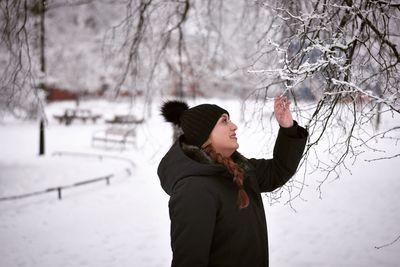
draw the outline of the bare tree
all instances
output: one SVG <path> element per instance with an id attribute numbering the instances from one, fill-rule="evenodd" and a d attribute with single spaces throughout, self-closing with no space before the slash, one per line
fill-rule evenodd
<path id="1" fill-rule="evenodd" d="M 85 90 L 89 81 L 94 91 L 103 74 L 101 48 L 101 41 L 104 33 L 103 29 L 108 27 L 114 17 L 118 17 L 118 11 L 122 5 L 117 0 L 111 1 L 75 0 L 66 2 L 61 0 L 5 0 L 0 2 L 0 23 L 1 27 L 0 46 L 0 90 L 0 104 L 2 112 L 10 112 L 17 117 L 28 118 L 42 115 L 45 91 L 43 89 L 55 84 L 61 88 L 75 90 Z M 102 8 L 104 5 L 109 8 Z M 46 28 L 46 37 L 44 34 Z"/>
<path id="2" fill-rule="evenodd" d="M 33 30 L 38 21 L 34 20 L 32 14 L 37 14 L 37 5 L 32 5 L 32 1 L 5 0 L 0 2 L 0 6 L 1 14 L 0 18 L 1 24 L 1 62 L 0 91 L 0 101 L 1 106 L 12 112 L 17 116 L 21 114 L 18 112 L 27 107 L 38 108 L 31 102 L 30 104 L 28 99 L 37 96 L 35 90 L 31 89 L 35 87 L 34 82 L 33 72 L 34 67 L 32 63 L 32 42 L 34 42 L 29 31 Z M 28 101 L 22 101 L 23 99 Z"/>
<path id="3" fill-rule="evenodd" d="M 176 1 L 143 0 L 128 2 L 126 15 L 121 22 L 108 33 L 107 39 L 114 49 L 108 49 L 114 57 L 122 57 L 126 59 L 116 90 L 125 83 L 130 83 L 132 87 L 145 89 L 149 102 L 156 91 L 164 95 L 173 93 L 179 97 L 183 97 L 199 95 L 208 96 L 232 92 L 236 95 L 252 87 L 243 74 L 245 63 L 257 46 L 257 40 L 262 37 L 264 25 L 270 18 L 259 14 L 268 12 L 251 3 L 244 1 L 229 2 L 225 1 L 206 1 L 192 0 Z M 119 44 L 118 39 L 123 33 L 123 37 Z"/>
<path id="4" fill-rule="evenodd" d="M 55 81 L 72 89 L 91 86 L 92 91 L 97 84 L 93 81 L 104 78 L 110 86 L 116 88 L 116 95 L 120 89 L 129 90 L 134 94 L 140 91 L 145 91 L 149 103 L 154 93 L 165 94 L 173 93 L 177 96 L 199 95 L 210 96 L 216 93 L 225 94 L 230 93 L 243 95 L 252 85 L 243 74 L 243 66 L 258 46 L 257 41 L 263 36 L 263 26 L 271 19 L 263 14 L 268 12 L 251 3 L 240 1 L 230 3 L 223 1 L 201 1 L 197 0 L 175 1 L 148 0 L 134 1 L 110 0 L 94 1 L 84 0 L 66 1 L 57 0 L 47 1 L 46 26 L 47 30 L 46 51 L 47 70 L 46 79 L 40 70 L 39 53 L 39 0 L 8 0 L 2 2 L 2 20 L 4 27 L 0 56 L 4 56 L 4 63 L 8 66 L 1 76 L 4 88 L 4 98 L 15 100 L 9 107 L 18 105 L 23 98 L 16 96 L 24 90 L 31 93 L 42 82 Z M 15 70 L 15 75 L 25 82 L 23 86 L 10 79 L 13 75 L 8 74 Z M 98 44 L 102 38 L 102 51 L 98 51 Z M 115 25 L 104 34 L 104 30 L 111 24 Z M 18 54 L 21 60 L 15 60 Z M 87 31 L 91 26 L 94 31 Z M 72 37 L 70 31 L 75 33 Z M 86 82 L 90 79 L 90 85 Z"/>
<path id="5" fill-rule="evenodd" d="M 266 49 L 259 51 L 257 60 L 253 62 L 251 72 L 265 77 L 261 85 L 254 93 L 260 96 L 260 91 L 267 95 L 269 91 L 277 91 L 281 94 L 288 94 L 294 101 L 299 117 L 303 118 L 311 134 L 303 164 L 310 165 L 309 157 L 316 157 L 315 165 L 305 167 L 326 171 L 326 177 L 319 182 L 321 186 L 330 176 L 339 177 L 340 168 L 350 170 L 347 166 L 361 153 L 367 149 L 374 149 L 373 142 L 381 138 L 389 138 L 395 142 L 400 128 L 398 124 L 388 129 L 380 129 L 381 114 L 390 113 L 397 117 L 400 112 L 399 100 L 400 64 L 400 56 L 398 48 L 400 41 L 400 3 L 395 1 L 336 0 L 296 1 L 286 1 L 259 1 L 259 5 L 275 14 L 277 19 L 265 39 Z M 305 87 L 311 91 L 319 99 L 316 105 L 311 104 L 307 106 L 298 103 L 299 92 Z M 304 179 L 287 190 L 293 193 L 292 199 L 298 197 L 304 185 Z M 316 153 L 316 147 L 323 139 L 328 140 L 329 146 L 325 148 L 319 147 Z M 399 153 L 388 157 L 398 157 Z M 293 194 L 295 187 L 300 189 Z M 330 156 L 323 158 L 322 153 Z"/>

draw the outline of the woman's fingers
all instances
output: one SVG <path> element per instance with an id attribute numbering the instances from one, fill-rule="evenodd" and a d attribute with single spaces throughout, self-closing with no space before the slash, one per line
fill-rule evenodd
<path id="1" fill-rule="evenodd" d="M 274 98 L 276 99 L 275 100 L 274 105 L 275 109 L 279 108 L 285 110 L 289 109 L 291 102 L 292 101 L 288 100 L 287 96 L 278 96 Z"/>

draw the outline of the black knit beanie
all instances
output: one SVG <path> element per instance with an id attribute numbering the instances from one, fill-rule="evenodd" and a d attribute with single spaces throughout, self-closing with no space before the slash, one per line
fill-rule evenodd
<path id="1" fill-rule="evenodd" d="M 161 114 L 167 122 L 171 122 L 175 125 L 180 126 L 182 130 L 187 143 L 193 145 L 200 147 L 205 143 L 218 120 L 223 114 L 230 114 L 225 109 L 213 104 L 203 104 L 190 108 L 188 106 L 185 102 L 179 101 L 169 101 L 164 103 L 161 109 Z"/>

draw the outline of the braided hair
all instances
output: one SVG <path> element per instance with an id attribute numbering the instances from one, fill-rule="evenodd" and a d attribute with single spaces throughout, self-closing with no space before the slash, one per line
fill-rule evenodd
<path id="1" fill-rule="evenodd" d="M 239 189 L 238 194 L 238 207 L 241 209 L 246 208 L 249 204 L 249 198 L 244 188 L 244 172 L 242 168 L 229 157 L 224 157 L 219 153 L 215 151 L 211 144 L 209 144 L 202 148 L 205 153 L 211 157 L 214 161 L 221 164 L 226 167 L 229 172 L 233 175 L 233 181 Z"/>

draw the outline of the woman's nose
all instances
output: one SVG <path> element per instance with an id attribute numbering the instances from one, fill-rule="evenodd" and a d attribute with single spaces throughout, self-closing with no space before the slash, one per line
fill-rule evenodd
<path id="1" fill-rule="evenodd" d="M 233 131 L 236 131 L 238 128 L 236 124 L 232 122 L 231 123 L 231 127 Z"/>

